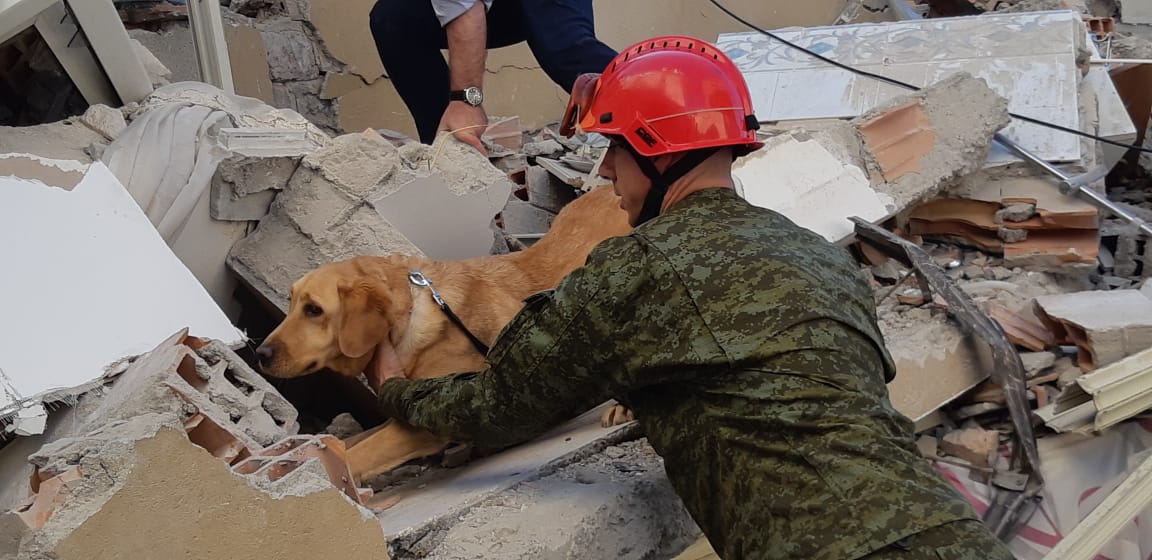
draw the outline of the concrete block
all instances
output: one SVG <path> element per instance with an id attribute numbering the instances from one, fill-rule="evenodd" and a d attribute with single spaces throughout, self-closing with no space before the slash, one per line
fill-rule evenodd
<path id="1" fill-rule="evenodd" d="M 1120 18 L 1123 23 L 1130 24 L 1152 24 L 1152 0 L 1120 0 Z"/>
<path id="2" fill-rule="evenodd" d="M 306 156 L 283 192 L 278 195 L 255 232 L 234 246 L 229 257 L 229 267 L 271 304 L 286 312 L 290 285 L 310 270 L 325 263 L 361 255 L 384 255 L 400 253 L 447 260 L 489 255 L 495 237 L 490 225 L 514 188 L 508 177 L 474 150 L 459 141 L 450 141 L 435 147 L 414 143 L 397 147 L 376 133 L 343 135 L 332 140 L 327 147 Z"/>
<path id="3" fill-rule="evenodd" d="M 30 458 L 42 473 L 53 473 L 77 466 L 83 475 L 75 489 L 52 512 L 43 528 L 22 539 L 19 558 L 55 558 L 61 560 L 108 560 L 126 558 L 272 558 L 298 560 L 332 557 L 347 559 L 377 560 L 388 557 L 381 527 L 374 516 L 322 479 L 275 494 L 261 489 L 245 478 L 231 472 L 227 464 L 189 442 L 175 416 L 146 414 L 121 423 L 110 424 L 87 436 L 57 441 Z M 340 535 L 336 538 L 317 538 L 317 535 Z"/>
<path id="4" fill-rule="evenodd" d="M 528 202 L 537 207 L 556 214 L 567 204 L 576 198 L 575 191 L 572 186 L 565 183 L 543 168 L 534 166 L 527 169 L 526 178 L 529 191 Z"/>
<path id="5" fill-rule="evenodd" d="M 229 221 L 257 221 L 267 214 L 269 208 L 277 193 L 285 188 L 297 168 L 300 158 L 288 157 L 256 158 L 237 157 L 220 162 L 211 183 L 211 199 L 210 214 L 213 219 Z"/>
<path id="6" fill-rule="evenodd" d="M 501 213 L 503 219 L 504 231 L 509 234 L 542 234 L 548 231 L 556 215 L 513 196 L 509 200 Z"/>
<path id="7" fill-rule="evenodd" d="M 90 426 L 96 427 L 148 413 L 177 414 L 194 439 L 230 462 L 245 456 L 253 450 L 268 446 L 297 430 L 296 411 L 274 388 L 225 345 L 214 341 L 194 351 L 188 344 L 200 344 L 185 338 L 183 331 L 135 360 L 118 378 L 98 406 L 84 421 Z"/>
<path id="8" fill-rule="evenodd" d="M 886 182 L 876 188 L 892 197 L 897 208 L 902 209 L 936 195 L 952 182 L 982 168 L 987 160 L 992 137 L 1011 122 L 1007 102 L 981 80 L 960 72 L 936 83 L 911 96 L 902 97 L 859 118 L 854 122 Z M 966 108 L 958 114 L 955 109 L 960 104 Z"/>
<path id="9" fill-rule="evenodd" d="M 1034 303 L 1037 314 L 1055 335 L 1056 339 L 1063 344 L 1075 344 L 1079 350 L 1078 363 L 1083 371 L 1091 371 L 1152 347 L 1152 302 L 1138 290 L 1091 291 L 1040 296 L 1036 298 Z"/>
<path id="10" fill-rule="evenodd" d="M 81 117 L 80 121 L 109 140 L 114 140 L 128 128 L 123 114 L 120 110 L 102 104 L 98 104 L 89 107 Z"/>

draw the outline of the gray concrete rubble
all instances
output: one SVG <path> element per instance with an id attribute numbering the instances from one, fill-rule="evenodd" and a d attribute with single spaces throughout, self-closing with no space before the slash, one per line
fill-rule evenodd
<path id="1" fill-rule="evenodd" d="M 851 0 L 831 9 L 836 25 L 778 31 L 837 60 L 925 87 L 915 93 L 827 68 L 757 33 L 714 31 L 752 87 L 764 149 L 737 160 L 734 171 L 737 194 L 849 249 L 874 293 L 878 323 L 897 372 L 887 389 L 891 406 L 912 421 L 924 458 L 982 500 L 997 476 L 1015 474 L 1004 454 L 1015 437 L 1016 387 L 1005 389 L 1002 365 L 1019 355 L 1026 415 L 1066 408 L 1091 372 L 1152 348 L 1152 252 L 1138 232 L 1084 200 L 1062 195 L 1055 180 L 992 143 L 997 131 L 1016 139 L 1071 174 L 1106 165 L 1114 172 L 1093 186 L 1152 222 L 1152 162 L 1094 140 L 1011 120 L 1008 109 L 1126 144 L 1147 124 L 1129 111 L 1147 90 L 1138 71 L 1087 62 L 1097 45 L 1112 57 L 1149 58 L 1149 44 L 1123 32 L 1093 46 L 1084 29 L 1148 3 L 1142 0 L 970 0 L 976 19 L 900 21 L 893 1 Z M 700 536 L 637 422 L 604 428 L 599 406 L 523 444 L 493 451 L 460 444 L 368 480 L 353 480 L 343 440 L 373 427 L 373 399 L 356 379 L 337 378 L 364 390 L 364 407 L 342 392 L 336 405 L 298 396 L 312 380 L 267 380 L 247 365 L 237 349 L 182 330 L 151 350 L 114 364 L 85 393 L 48 405 L 42 433 L 8 440 L 0 455 L 0 560 L 151 558 L 366 559 L 674 558 Z M 0 171 L 36 166 L 74 187 L 84 173 L 38 159 L 45 156 L 107 165 L 216 302 L 234 304 L 236 329 L 260 331 L 287 309 L 291 284 L 320 265 L 357 256 L 403 254 L 455 260 L 521 251 L 547 233 L 560 210 L 594 186 L 609 140 L 596 134 L 567 137 L 527 116 L 491 117 L 483 138 L 488 157 L 446 134 L 429 146 L 383 127 L 401 105 L 355 12 L 367 14 L 373 0 L 344 5 L 335 0 L 233 0 L 222 16 L 237 96 L 198 81 L 199 69 L 187 64 L 192 31 L 179 23 L 160 33 L 132 29 L 133 46 L 157 89 L 141 103 L 119 108 L 96 105 L 76 117 L 44 126 L 0 129 L 0 152 L 20 152 L 0 159 Z M 929 286 L 906 262 L 856 236 L 852 217 L 876 224 L 919 247 L 942 271 Z M 1079 484 L 1050 477 L 1033 520 L 1059 520 L 1064 536 L 1090 509 L 1059 511 L 1086 494 Z M 970 328 L 973 313 L 987 317 L 1016 353 L 993 352 Z M 1052 422 L 1034 424 L 1042 452 L 1064 445 Z M 1129 560 L 1115 550 L 1149 551 L 1118 538 L 1099 554 Z M 514 60 L 493 60 L 490 71 L 531 72 Z"/>
<path id="2" fill-rule="evenodd" d="M 44 447 L 29 459 L 37 467 L 35 495 L 26 511 L 18 515 L 34 526 L 21 529 L 7 513 L 0 522 L 0 557 L 42 560 L 141 558 L 177 558 L 195 550 L 198 557 L 231 557 L 303 559 L 336 555 L 341 558 L 375 559 L 387 556 L 382 530 L 373 516 L 317 476 L 307 485 L 303 476 L 287 492 L 269 491 L 254 480 L 231 473 L 227 464 L 189 441 L 178 417 L 170 413 L 145 413 L 124 421 L 111 423 L 82 436 L 58 440 Z M 340 534 L 339 539 L 317 539 L 316 534 Z M 253 538 L 273 530 L 276 538 Z"/>
<path id="3" fill-rule="evenodd" d="M 558 558 L 651 558 L 670 557 L 687 546 L 699 532 L 667 481 L 661 460 L 641 438 L 635 422 L 608 428 L 599 425 L 605 404 L 570 421 L 529 442 L 477 459 L 458 469 L 412 464 L 371 483 L 379 489 L 372 503 L 390 504 L 377 514 L 388 537 L 392 558 L 427 558 L 446 559 L 551 557 Z M 493 533 L 507 535 L 498 542 L 490 540 Z"/>
<path id="4" fill-rule="evenodd" d="M 894 207 L 902 209 L 937 195 L 958 179 L 983 168 L 987 160 L 993 136 L 1010 123 L 1007 100 L 991 89 L 984 80 L 961 72 L 937 82 L 917 93 L 898 98 L 854 120 L 869 152 L 869 172 L 882 174 L 887 182 L 876 187 L 877 191 L 892 196 Z"/>
<path id="5" fill-rule="evenodd" d="M 642 439 L 614 445 L 536 480 L 524 482 L 479 503 L 459 515 L 450 527 L 428 533 L 416 541 L 394 543 L 392 558 L 398 560 L 423 558 L 430 560 L 517 560 L 523 558 L 609 558 L 630 559 L 671 558 L 692 543 L 700 532 L 666 478 L 661 458 Z M 493 534 L 514 537 L 494 539 Z"/>
<path id="6" fill-rule="evenodd" d="M 435 147 L 408 143 L 398 148 L 375 133 L 339 135 L 325 148 L 306 156 L 255 232 L 236 244 L 229 257 L 229 266 L 250 286 L 278 308 L 287 310 L 289 287 L 306 272 L 326 262 L 363 255 L 412 254 L 438 258 L 463 258 L 488 255 L 493 243 L 492 220 L 506 202 L 513 186 L 506 176 L 468 146 L 452 140 Z"/>

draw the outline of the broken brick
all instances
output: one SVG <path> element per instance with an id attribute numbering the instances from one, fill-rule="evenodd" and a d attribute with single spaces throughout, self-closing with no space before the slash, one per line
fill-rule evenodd
<path id="1" fill-rule="evenodd" d="M 79 467 L 74 467 L 59 474 L 45 479 L 40 477 L 38 472 L 33 475 L 38 482 L 33 489 L 34 494 L 24 503 L 17 507 L 14 511 L 31 529 L 40 529 L 48 522 L 57 508 L 65 502 L 68 493 L 78 480 L 83 477 Z"/>
<path id="2" fill-rule="evenodd" d="M 371 490 L 362 491 L 356 486 L 348 465 L 345 444 L 339 439 L 330 435 L 299 435 L 286 438 L 269 447 L 254 451 L 251 456 L 235 464 L 231 469 L 238 474 L 258 476 L 270 482 L 276 482 L 305 466 L 311 461 L 318 461 L 332 484 L 355 502 L 362 504 L 372 495 Z"/>
<path id="3" fill-rule="evenodd" d="M 881 170 L 885 181 L 892 182 L 907 174 L 920 172 L 922 159 L 934 148 L 937 132 L 924 110 L 922 100 L 913 100 L 888 110 L 861 123 L 858 128 Z"/>
<path id="4" fill-rule="evenodd" d="M 1037 316 L 1050 329 L 1057 341 L 1062 344 L 1074 344 L 1078 350 L 1078 363 L 1083 371 L 1090 371 L 1115 362 L 1152 346 L 1152 302 L 1138 290 L 1101 290 L 1040 296 L 1035 299 L 1034 305 Z"/>
<path id="5" fill-rule="evenodd" d="M 1056 345 L 1056 338 L 1050 330 L 1042 323 L 1033 317 L 1011 311 L 1006 307 L 997 303 L 989 303 L 987 311 L 988 316 L 999 324 L 1011 342 L 1034 352 L 1039 352 Z"/>
<path id="6" fill-rule="evenodd" d="M 999 432 L 985 430 L 977 427 L 949 432 L 940 441 L 940 449 L 945 453 L 964 460 L 976 466 L 987 467 L 991 465 L 999 445 Z"/>

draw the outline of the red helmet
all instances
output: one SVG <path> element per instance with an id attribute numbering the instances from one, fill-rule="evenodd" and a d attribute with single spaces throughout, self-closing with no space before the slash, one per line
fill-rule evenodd
<path id="1" fill-rule="evenodd" d="M 764 146 L 755 136 L 759 125 L 754 115 L 749 92 L 742 75 L 730 58 L 714 46 L 702 40 L 685 36 L 662 36 L 640 42 L 621 52 L 601 74 L 583 74 L 575 81 L 569 105 L 562 119 L 560 133 L 570 137 L 578 126 L 583 131 L 623 137 L 638 155 L 649 157 L 692 150 L 730 146 L 736 147 L 737 155 L 743 155 Z"/>

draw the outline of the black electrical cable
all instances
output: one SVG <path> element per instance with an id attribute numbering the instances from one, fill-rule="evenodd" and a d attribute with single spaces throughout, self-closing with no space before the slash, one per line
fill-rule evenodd
<path id="1" fill-rule="evenodd" d="M 852 73 L 884 82 L 896 86 L 920 92 L 921 88 L 890 77 L 862 70 L 829 58 L 787 40 L 775 34 L 761 28 L 744 19 L 727 8 L 716 0 L 708 0 L 714 5 L 731 18 L 756 31 L 791 48 L 801 51 L 826 63 Z M 1042 120 L 1013 113 L 1008 113 L 1012 117 L 1027 122 L 1094 140 L 1115 146 L 1147 153 L 1152 153 L 1152 149 L 1115 141 L 1095 135 Z"/>

